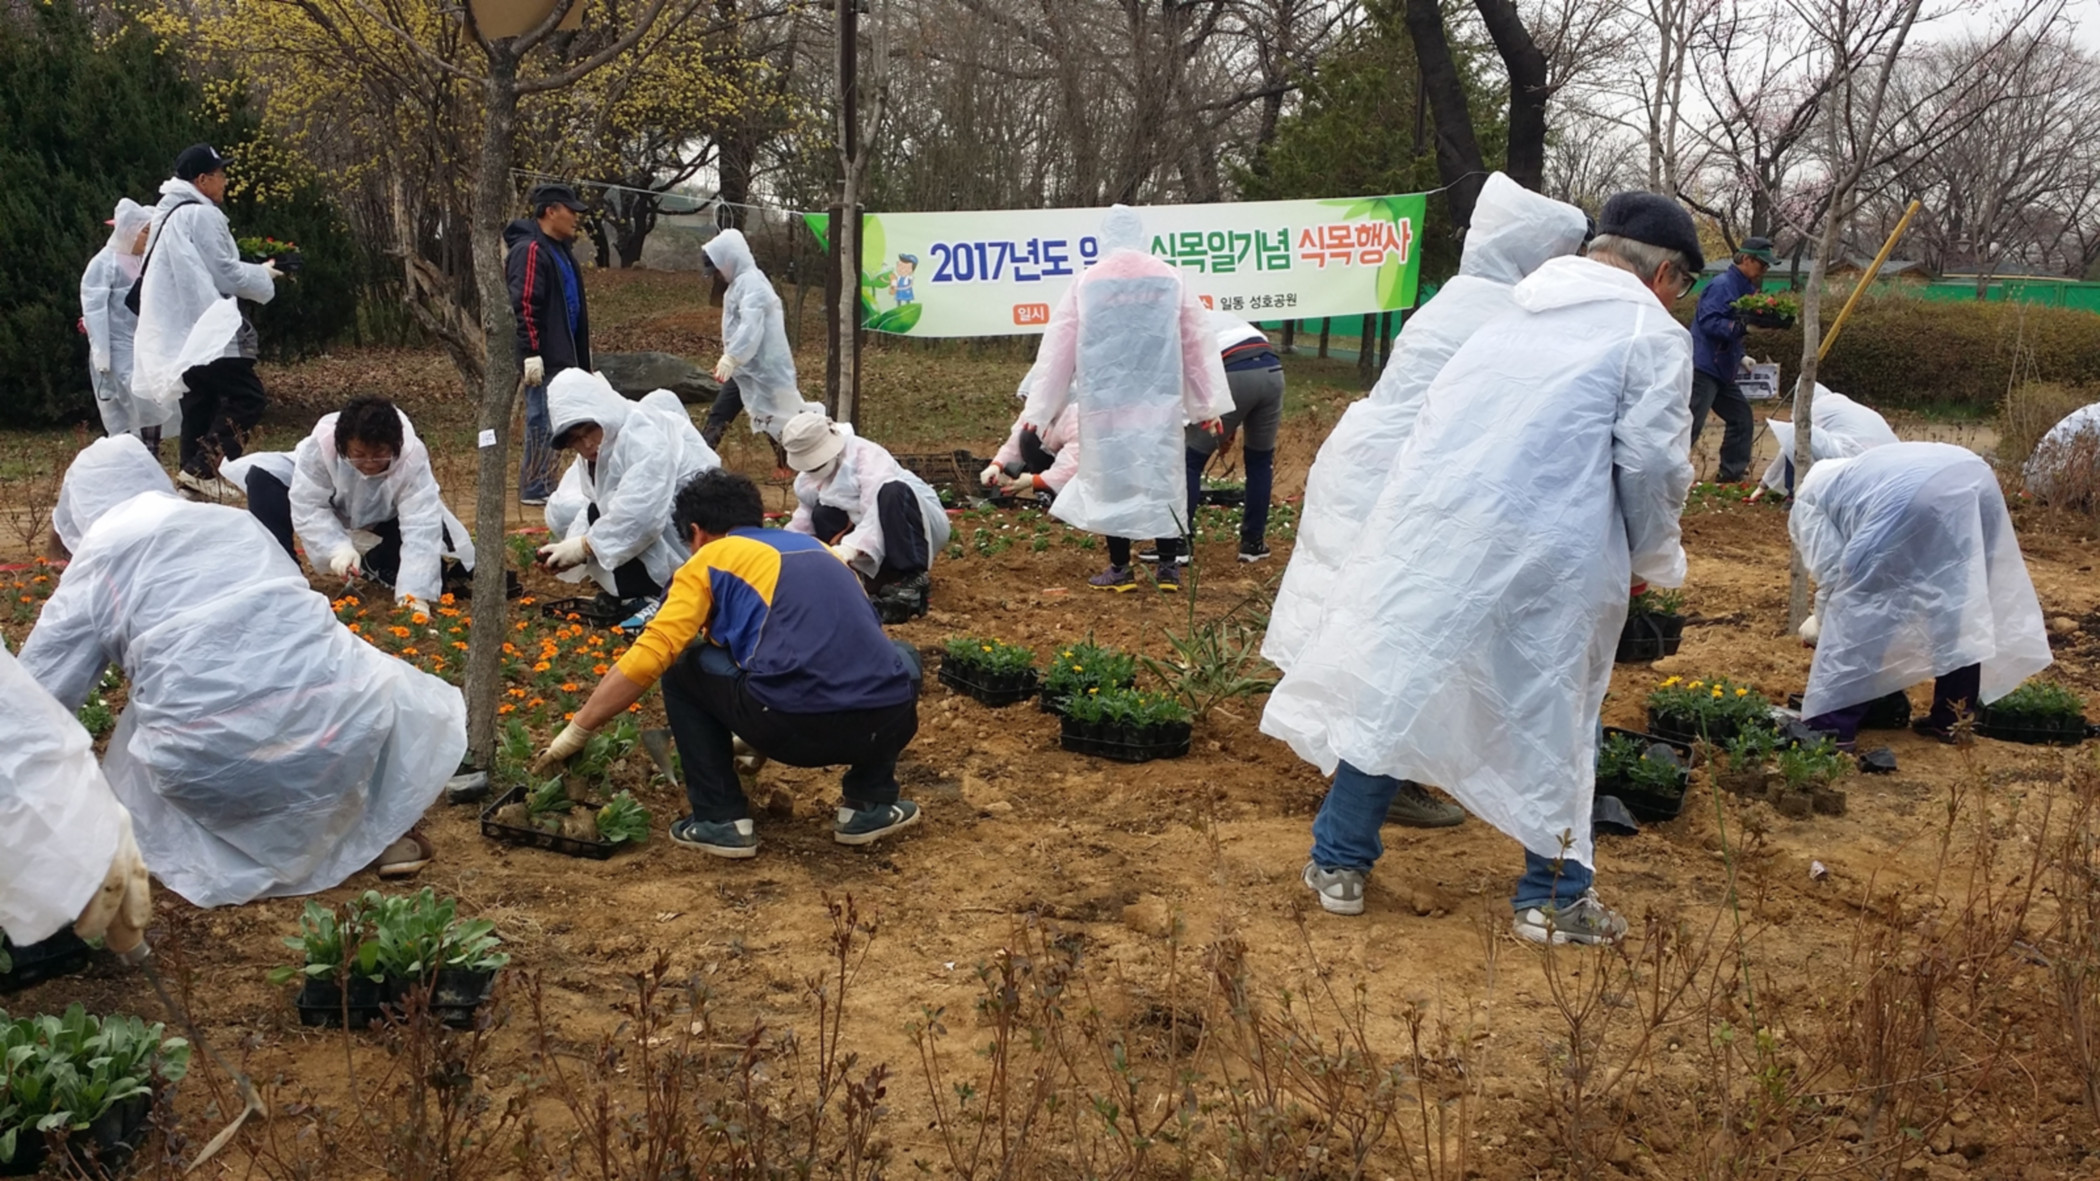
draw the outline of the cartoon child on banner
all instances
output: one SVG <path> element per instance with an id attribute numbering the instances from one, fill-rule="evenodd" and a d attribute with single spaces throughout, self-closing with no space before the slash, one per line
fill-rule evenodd
<path id="1" fill-rule="evenodd" d="M 893 281 L 889 291 L 897 307 L 901 307 L 915 302 L 913 279 L 918 261 L 915 255 L 906 253 L 898 256 L 893 269 Z"/>

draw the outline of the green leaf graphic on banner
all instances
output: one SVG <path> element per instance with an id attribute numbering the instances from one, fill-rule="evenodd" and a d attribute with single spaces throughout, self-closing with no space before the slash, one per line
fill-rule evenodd
<path id="1" fill-rule="evenodd" d="M 917 303 L 910 303 L 878 313 L 865 321 L 864 326 L 867 330 L 897 334 L 908 333 L 919 322 L 924 306 Z"/>
<path id="2" fill-rule="evenodd" d="M 829 218 L 827 213 L 805 213 L 803 216 L 806 224 L 817 239 L 820 248 L 828 252 L 829 248 L 828 239 Z"/>
<path id="3" fill-rule="evenodd" d="M 1401 263 L 1397 255 L 1388 255 L 1379 268 L 1376 279 L 1376 297 L 1380 308 L 1384 310 L 1395 310 L 1407 306 L 1401 299 L 1404 293 L 1401 289 L 1404 283 L 1407 268 Z"/>
<path id="4" fill-rule="evenodd" d="M 887 257 L 886 234 L 879 216 L 864 216 L 862 223 L 861 269 L 870 274 L 876 274 L 886 269 Z"/>

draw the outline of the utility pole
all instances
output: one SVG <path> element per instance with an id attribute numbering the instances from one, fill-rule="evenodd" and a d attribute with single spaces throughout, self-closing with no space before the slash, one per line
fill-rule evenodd
<path id="1" fill-rule="evenodd" d="M 832 276 L 836 286 L 826 285 L 833 297 L 827 320 L 826 402 L 834 420 L 858 426 L 859 402 L 860 286 L 860 178 L 862 170 L 858 130 L 858 18 L 867 0 L 832 0 L 837 16 L 839 111 L 837 134 L 842 176 L 841 198 L 831 215 Z"/>

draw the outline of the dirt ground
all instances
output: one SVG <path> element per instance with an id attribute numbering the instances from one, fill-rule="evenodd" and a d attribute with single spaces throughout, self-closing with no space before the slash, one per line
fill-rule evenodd
<path id="1" fill-rule="evenodd" d="M 1959 750 L 1892 732 L 1897 774 L 1851 780 L 1849 813 L 1798 820 L 1713 792 L 1703 771 L 1680 818 L 1599 843 L 1599 889 L 1636 927 L 1622 956 L 1539 952 L 1507 933 L 1518 846 L 1477 820 L 1437 833 L 1390 828 L 1362 918 L 1323 915 L 1298 880 L 1324 781 L 1257 728 L 1261 699 L 1231 701 L 1198 725 L 1188 758 L 1130 767 L 1059 751 L 1056 720 L 1029 704 L 992 711 L 928 681 L 919 734 L 899 770 L 927 818 L 914 832 L 862 851 L 829 840 L 834 773 L 769 767 L 761 778 L 758 859 L 728 863 L 675 847 L 661 833 L 683 801 L 635 752 L 624 775 L 658 817 L 650 843 L 600 864 L 498 845 L 479 835 L 475 808 L 436 806 L 424 824 L 439 858 L 418 880 L 498 923 L 515 959 L 469 1079 L 498 1109 L 515 1098 L 540 1126 L 536 1161 L 500 1157 L 465 1174 L 645 1175 L 592 1158 L 570 1108 L 531 1082 L 565 1059 L 580 1074 L 598 1038 L 633 1039 L 637 974 L 664 956 L 672 979 L 703 984 L 717 1029 L 791 1031 L 804 1050 L 821 1042 L 816 992 L 835 946 L 826 900 L 849 897 L 876 929 L 848 991 L 837 1043 L 892 1072 L 877 1131 L 884 1158 L 860 1175 L 996 1173 L 961 1161 L 913 1026 L 944 1010 L 952 1075 L 984 1074 L 997 1014 L 978 971 L 1008 949 L 1082 947 L 1089 1008 L 1112 1028 L 1151 1033 L 1149 1112 L 1175 1100 L 1159 1030 L 1182 1013 L 1204 1030 L 1189 1062 L 1236 1045 L 1219 1006 L 1224 948 L 1272 1019 L 1305 1014 L 1288 1032 L 1389 1065 L 1404 1118 L 1365 1155 L 1365 1176 L 2100 1176 L 2100 1142 L 2041 951 L 2057 920 L 2053 895 L 2032 879 L 2050 830 L 2035 815 L 2091 756 L 1982 740 Z M 324 1135 L 366 1109 L 394 1122 L 419 1084 L 398 1039 L 307 1030 L 265 972 L 287 959 L 301 899 L 201 912 L 160 894 L 162 962 L 210 1043 L 265 1083 L 277 1111 L 245 1132 L 203 1175 L 398 1176 L 386 1133 Z M 1161 656 L 1192 610 L 1184 597 L 1089 592 L 1101 553 L 1008 516 L 957 522 L 963 553 L 937 566 L 932 614 L 893 631 L 930 652 L 954 634 L 990 634 L 1047 655 L 1081 637 Z M 1783 509 L 1697 498 L 1685 516 L 1690 624 L 1679 656 L 1616 670 L 1604 722 L 1639 729 L 1646 691 L 1665 675 L 1729 676 L 1780 700 L 1802 688 L 1810 655 L 1784 633 L 1788 556 Z M 2094 523 L 2022 506 L 2015 511 L 2064 682 L 2100 703 L 2100 593 Z M 915 355 L 901 348 L 875 354 L 871 402 L 891 377 L 953 362 L 972 377 L 944 414 L 977 414 L 982 428 L 939 441 L 988 451 L 1023 360 Z M 1325 1152 L 1257 1169 L 1230 1157 L 1159 1158 L 1135 1174 L 1348 1176 L 1357 1170 L 1314 1126 L 1321 1103 L 1309 1073 L 1294 1084 L 1293 1134 Z M 15 1013 L 86 1004 L 155 1017 L 162 1009 L 138 974 L 110 962 L 0 1002 Z M 1195 616 L 1207 619 L 1265 593 L 1288 561 L 1287 529 L 1268 564 L 1237 565 L 1223 530 L 1200 545 Z M 1276 494 L 1294 503 L 1317 442 L 1351 392 L 1338 362 L 1294 398 Z M 1918 963 L 1940 963 L 1932 1061 L 1892 1084 L 1859 1030 L 1874 1027 L 1883 1059 L 1926 1002 Z M 226 1083 L 208 1068 L 178 1090 L 179 1144 L 192 1153 L 229 1115 Z M 1037 1130 L 1050 1144 L 1014 1175 L 1086 1175 L 1076 1132 Z M 330 397 L 352 356 L 280 375 Z M 470 471 L 451 455 L 440 468 L 455 508 L 470 511 Z M 1884 1136 L 1862 1110 L 1876 1095 L 1911 1105 Z M 1700 982 L 1674 1009 L 1653 1000 L 1673 974 Z M 1446 1126 L 1432 1136 L 1411 1113 L 1428 1092 Z M 764 455 L 740 440 L 728 462 L 763 476 Z M 696 357 L 709 346 L 702 313 L 678 343 Z M 1797 1105 L 1777 1117 L 1758 1104 L 1759 1085 Z M 1236 1119 L 1223 1099 L 1200 1116 L 1215 1132 Z M 376 883 L 361 876 L 322 897 L 335 902 Z M 1907 438 L 1962 429 L 1898 423 Z"/>

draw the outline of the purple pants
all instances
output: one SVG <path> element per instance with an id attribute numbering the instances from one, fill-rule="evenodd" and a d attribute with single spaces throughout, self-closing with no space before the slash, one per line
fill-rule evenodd
<path id="1" fill-rule="evenodd" d="M 1935 681 L 1933 707 L 1926 721 L 1933 729 L 1950 730 L 1962 714 L 1974 714 L 1979 707 L 1980 665 L 1971 665 L 1939 676 Z M 1874 703 L 1869 701 L 1827 712 L 1804 720 L 1811 728 L 1835 733 L 1840 744 L 1854 743 L 1861 725 Z"/>

